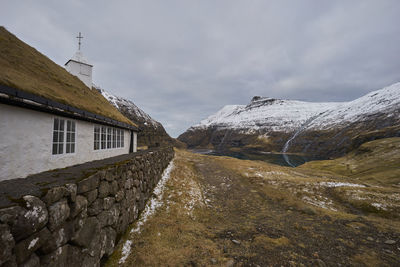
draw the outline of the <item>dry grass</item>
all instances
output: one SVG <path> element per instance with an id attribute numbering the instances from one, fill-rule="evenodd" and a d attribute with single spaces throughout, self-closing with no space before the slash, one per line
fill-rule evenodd
<path id="1" fill-rule="evenodd" d="M 123 122 L 133 125 L 136 125 L 124 116 L 113 106 L 96 90 L 91 90 L 82 82 L 77 77 L 70 74 L 63 68 L 55 63 L 32 47 L 23 42 L 4 28 L 0 26 L 0 84 L 12 87 L 62 103 Z"/>
<path id="2" fill-rule="evenodd" d="M 333 160 L 308 162 L 300 167 L 302 169 L 309 169 L 321 171 L 329 171 L 333 173 L 346 176 L 365 182 L 381 185 L 391 185 L 400 187 L 400 137 L 395 137 L 393 138 L 389 138 L 381 139 L 365 143 L 355 150 L 343 157 Z"/>
<path id="3" fill-rule="evenodd" d="M 221 254 L 219 249 L 213 241 L 214 235 L 206 226 L 203 222 L 211 216 L 208 211 L 201 208 L 205 206 L 200 189 L 198 185 L 196 176 L 190 162 L 183 160 L 189 153 L 184 152 L 176 153 L 175 166 L 171 173 L 164 192 L 164 198 L 163 205 L 157 210 L 155 215 L 148 219 L 148 220 L 140 233 L 128 233 L 124 240 L 133 240 L 132 250 L 130 256 L 124 264 L 120 265 L 118 263 L 121 253 L 120 247 L 113 255 L 107 263 L 107 266 L 184 266 L 191 265 L 191 262 L 196 262 L 203 266 L 210 264 L 210 258 L 213 258 L 220 262 L 226 261 Z"/>
<path id="4" fill-rule="evenodd" d="M 396 248 L 381 243 L 387 238 L 396 239 L 400 228 L 399 219 L 394 215 L 399 210 L 389 208 L 384 212 L 365 209 L 358 201 L 355 192 L 371 198 L 363 200 L 370 205 L 376 203 L 398 205 L 398 189 L 389 186 L 354 187 L 350 186 L 328 187 L 328 182 L 344 182 L 357 184 L 357 180 L 342 176 L 336 176 L 329 172 L 319 171 L 301 168 L 288 168 L 257 161 L 242 160 L 226 157 L 217 157 L 193 154 L 183 150 L 177 150 L 174 169 L 164 191 L 164 203 L 145 224 L 141 233 L 128 234 L 125 238 L 133 241 L 132 251 L 124 266 L 226 266 L 230 264 L 242 265 L 279 266 L 289 263 L 294 266 L 311 266 L 316 259 L 323 259 L 327 265 L 337 262 L 360 266 L 376 264 L 376 266 L 394 262 L 393 258 L 387 258 L 381 249 L 390 250 L 393 256 L 397 255 Z M 119 248 L 106 266 L 117 266 L 121 253 Z M 366 240 L 371 236 L 373 241 Z"/>

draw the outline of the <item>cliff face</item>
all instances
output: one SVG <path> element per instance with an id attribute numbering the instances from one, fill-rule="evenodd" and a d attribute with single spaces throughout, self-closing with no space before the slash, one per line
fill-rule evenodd
<path id="1" fill-rule="evenodd" d="M 400 83 L 398 83 L 370 93 L 351 102 L 333 103 L 315 103 L 258 97 L 254 97 L 250 104 L 227 106 L 211 116 L 190 128 L 177 138 L 192 148 L 210 148 L 220 150 L 233 149 L 247 149 L 279 152 L 300 153 L 323 158 L 340 156 L 365 142 L 380 138 L 400 136 Z"/>
<path id="2" fill-rule="evenodd" d="M 146 113 L 138 107 L 131 101 L 123 98 L 115 96 L 109 93 L 103 89 L 96 87 L 108 101 L 112 104 L 125 116 L 129 119 L 136 123 L 139 127 L 140 131 L 137 138 L 138 142 L 138 147 L 146 146 L 151 147 L 164 146 L 162 145 L 185 146 L 182 143 L 170 137 L 163 127 L 161 123 L 153 119 Z"/>

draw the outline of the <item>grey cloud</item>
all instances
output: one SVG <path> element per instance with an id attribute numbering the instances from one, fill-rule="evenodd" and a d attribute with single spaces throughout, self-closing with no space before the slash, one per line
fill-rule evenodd
<path id="1" fill-rule="evenodd" d="M 80 31 L 84 34 L 83 52 L 94 65 L 94 82 L 113 93 L 130 99 L 164 125 L 171 136 L 177 136 L 191 125 L 208 116 L 227 104 L 247 104 L 253 95 L 314 101 L 347 101 L 400 80 L 400 16 L 400 2 L 395 0 L 369 1 L 321 1 L 317 0 L 295 1 L 177 1 L 9 1 L 3 4 L 0 13 L 2 24 L 19 37 L 61 65 L 76 51 L 76 34 Z"/>

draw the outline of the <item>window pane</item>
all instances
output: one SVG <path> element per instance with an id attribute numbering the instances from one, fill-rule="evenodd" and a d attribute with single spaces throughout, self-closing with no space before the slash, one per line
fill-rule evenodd
<path id="1" fill-rule="evenodd" d="M 75 143 L 75 133 L 72 133 L 71 136 L 71 142 L 74 143 Z"/>
<path id="2" fill-rule="evenodd" d="M 61 143 L 65 142 L 64 141 L 64 132 L 62 131 L 60 131 L 58 137 L 58 141 Z"/>
<path id="3" fill-rule="evenodd" d="M 62 154 L 63 152 L 63 144 L 61 143 L 62 144 L 58 144 L 58 154 Z"/>
<path id="4" fill-rule="evenodd" d="M 61 120 L 60 118 L 59 123 L 60 123 L 59 127 L 60 131 L 63 131 L 64 129 L 64 120 Z"/>
<path id="5" fill-rule="evenodd" d="M 73 121 L 72 124 L 72 132 L 75 132 L 75 121 Z"/>
<path id="6" fill-rule="evenodd" d="M 57 144 L 53 144 L 52 153 L 53 154 L 57 154 L 57 150 L 58 146 Z"/>
<path id="7" fill-rule="evenodd" d="M 121 133 L 121 147 L 124 147 L 124 130 L 122 130 Z"/>
<path id="8" fill-rule="evenodd" d="M 75 144 L 71 144 L 71 153 L 75 153 Z"/>
<path id="9" fill-rule="evenodd" d="M 53 134 L 53 143 L 59 142 L 58 141 L 58 132 L 54 131 Z"/>
<path id="10" fill-rule="evenodd" d="M 66 146 L 66 153 L 70 153 L 70 144 L 67 143 Z"/>
<path id="11" fill-rule="evenodd" d="M 71 121 L 67 120 L 67 131 L 71 131 L 71 127 L 72 129 L 71 125 Z"/>
<path id="12" fill-rule="evenodd" d="M 71 133 L 67 132 L 67 136 L 66 134 L 67 139 L 66 142 L 69 143 L 71 142 Z"/>
<path id="13" fill-rule="evenodd" d="M 54 128 L 52 129 L 57 130 L 58 130 L 59 126 L 59 120 L 60 119 L 56 118 L 54 120 Z"/>

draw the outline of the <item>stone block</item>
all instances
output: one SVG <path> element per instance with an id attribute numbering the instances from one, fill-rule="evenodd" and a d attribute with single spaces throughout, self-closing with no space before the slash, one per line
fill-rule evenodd
<path id="1" fill-rule="evenodd" d="M 119 188 L 118 182 L 115 180 L 111 182 L 110 192 L 113 196 L 114 195 L 118 192 Z"/>
<path id="2" fill-rule="evenodd" d="M 97 217 L 101 227 L 109 226 L 111 225 L 115 225 L 118 221 L 119 214 L 120 212 L 118 208 L 117 209 L 115 205 L 109 210 L 106 210 L 101 212 Z"/>
<path id="3" fill-rule="evenodd" d="M 10 260 L 12 256 L 12 251 L 15 245 L 15 242 L 13 237 L 11 234 L 9 227 L 5 224 L 1 224 L 0 227 L 0 265 Z"/>
<path id="4" fill-rule="evenodd" d="M 133 182 L 133 186 L 137 188 L 140 186 L 140 183 L 138 179 L 135 179 Z"/>
<path id="5" fill-rule="evenodd" d="M 41 230 L 41 231 L 34 234 L 27 238 L 28 239 L 23 240 L 16 244 L 14 250 L 16 257 L 18 263 L 22 263 L 26 261 L 31 255 L 34 252 L 38 249 L 44 244 L 51 238 L 51 234 L 49 230 L 45 228 Z"/>
<path id="6" fill-rule="evenodd" d="M 109 227 L 106 227 L 101 230 L 101 244 L 102 244 L 100 257 L 102 257 L 104 255 L 109 256 L 113 253 L 115 245 L 117 233 L 116 232 L 113 228 Z"/>
<path id="7" fill-rule="evenodd" d="M 103 209 L 106 210 L 110 209 L 114 204 L 115 202 L 115 198 L 111 197 L 107 197 L 103 199 Z"/>
<path id="8" fill-rule="evenodd" d="M 84 193 L 83 195 L 87 198 L 88 204 L 89 205 L 93 203 L 93 201 L 95 201 L 98 195 L 98 190 L 96 189 L 94 190 L 92 190 Z"/>
<path id="9" fill-rule="evenodd" d="M 48 206 L 58 201 L 65 196 L 68 196 L 69 194 L 69 193 L 66 187 L 60 186 L 59 187 L 55 187 L 48 190 L 46 194 L 42 199 Z"/>
<path id="10" fill-rule="evenodd" d="M 19 265 L 19 267 L 39 267 L 40 265 L 40 260 L 38 256 L 34 253 L 32 253 L 28 260 L 25 262 Z"/>
<path id="11" fill-rule="evenodd" d="M 97 215 L 102 211 L 104 206 L 103 205 L 103 199 L 98 198 L 88 207 L 88 211 L 87 212 L 89 216 L 93 216 Z"/>
<path id="12" fill-rule="evenodd" d="M 55 203 L 49 207 L 49 221 L 48 226 L 51 231 L 55 230 L 56 229 L 62 224 L 63 224 L 70 215 L 70 209 L 68 203 L 66 199 L 64 199 L 60 201 Z"/>
<path id="13" fill-rule="evenodd" d="M 98 187 L 100 179 L 98 174 L 95 174 L 79 182 L 78 183 L 77 193 L 80 194 L 96 189 Z"/>
<path id="14" fill-rule="evenodd" d="M 101 198 L 107 197 L 109 195 L 110 191 L 110 184 L 106 181 L 101 181 L 98 191 L 99 191 L 98 197 Z"/>
<path id="15" fill-rule="evenodd" d="M 68 194 L 67 196 L 69 201 L 71 202 L 75 202 L 77 194 L 77 185 L 75 184 L 66 184 L 65 187 L 67 188 Z"/>
<path id="16" fill-rule="evenodd" d="M 43 266 L 56 267 L 71 267 L 68 263 L 68 251 L 69 245 L 65 245 L 61 247 L 49 254 L 47 254 L 41 257 L 41 265 Z"/>
<path id="17" fill-rule="evenodd" d="M 75 202 L 71 204 L 70 213 L 70 218 L 73 218 L 77 216 L 80 212 L 84 211 L 86 212 L 87 210 L 88 202 L 86 198 L 84 196 L 78 195 Z"/>
<path id="18" fill-rule="evenodd" d="M 119 202 L 123 199 L 125 195 L 123 190 L 119 190 L 115 195 L 115 198 L 117 202 Z"/>
<path id="19" fill-rule="evenodd" d="M 115 172 L 115 170 L 113 169 L 111 169 L 106 172 L 105 180 L 110 181 L 110 182 L 114 180 L 116 175 Z"/>
<path id="20" fill-rule="evenodd" d="M 55 230 L 51 233 L 51 237 L 41 246 L 40 251 L 43 254 L 48 254 L 54 251 L 58 248 L 66 244 L 72 237 L 75 231 L 74 230 L 74 224 L 71 222 L 66 222 L 61 226 Z"/>
<path id="21" fill-rule="evenodd" d="M 89 217 L 84 220 L 84 222 L 83 227 L 77 232 L 75 233 L 73 238 L 71 239 L 72 243 L 82 247 L 88 248 L 94 238 L 100 234 L 100 225 L 98 220 L 94 217 Z"/>
<path id="22" fill-rule="evenodd" d="M 13 236 L 16 241 L 19 241 L 26 238 L 35 232 L 41 229 L 47 224 L 48 220 L 48 212 L 45 204 L 38 198 L 34 196 L 24 196 L 23 199 L 25 202 L 26 209 L 15 209 L 19 211 L 16 221 L 12 224 L 11 231 Z"/>
<path id="23" fill-rule="evenodd" d="M 100 180 L 106 180 L 107 175 L 107 171 L 105 170 L 101 170 L 97 172 L 97 174 Z"/>

